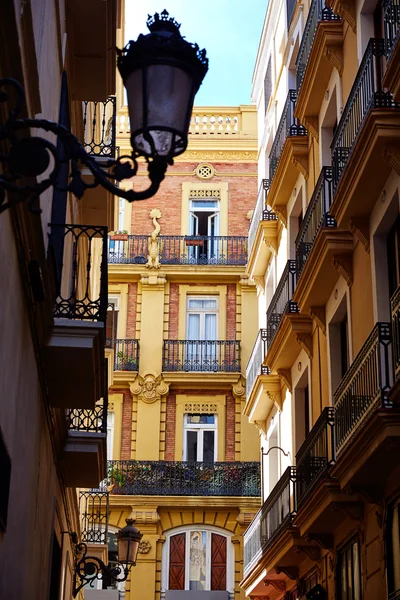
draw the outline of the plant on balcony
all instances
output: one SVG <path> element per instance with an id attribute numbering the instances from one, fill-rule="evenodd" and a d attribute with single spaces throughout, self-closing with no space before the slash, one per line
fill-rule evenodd
<path id="1" fill-rule="evenodd" d="M 118 241 L 127 241 L 128 239 L 128 231 L 126 230 L 116 230 L 118 231 L 114 231 L 110 236 L 110 239 Z"/>
<path id="2" fill-rule="evenodd" d="M 136 359 L 132 356 L 130 356 L 122 350 L 117 352 L 118 366 L 121 370 L 136 370 L 137 368 L 137 363 Z"/>
<path id="3" fill-rule="evenodd" d="M 189 236 L 185 237 L 185 242 L 187 246 L 203 246 L 204 242 L 204 240 L 195 236 Z"/>
<path id="4" fill-rule="evenodd" d="M 107 477 L 106 481 L 107 491 L 111 493 L 114 488 L 122 488 L 125 483 L 125 477 L 121 471 L 114 467 L 110 467 L 107 473 Z"/>

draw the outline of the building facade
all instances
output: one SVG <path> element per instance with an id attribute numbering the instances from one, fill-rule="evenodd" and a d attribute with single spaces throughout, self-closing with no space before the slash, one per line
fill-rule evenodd
<path id="1" fill-rule="evenodd" d="M 80 520 L 76 488 L 94 486 L 106 475 L 106 406 L 107 392 L 104 348 L 107 305 L 107 228 L 114 229 L 113 196 L 103 190 L 91 191 L 79 201 L 65 190 L 70 167 L 65 162 L 57 172 L 57 190 L 52 187 L 28 202 L 18 203 L 18 192 L 7 192 L 1 198 L 0 221 L 1 255 L 0 278 L 3 299 L 0 310 L 1 341 L 0 412 L 0 597 L 12 599 L 70 599 L 73 593 L 75 549 L 81 538 Z M 73 132 L 92 156 L 115 154 L 116 68 L 115 46 L 123 43 L 123 1 L 107 0 L 78 1 L 74 0 L 31 1 L 5 0 L 1 5 L 0 34 L 0 78 L 4 79 L 0 101 L 0 125 L 3 133 L 21 99 L 17 88 L 10 79 L 17 80 L 26 90 L 18 118 L 40 118 L 59 123 Z M 29 137 L 35 134 L 56 145 L 58 156 L 63 159 L 63 144 L 50 133 L 25 129 L 15 137 L 24 140 L 29 151 Z M 10 164 L 4 160 L 10 148 L 1 138 L 2 176 L 10 176 Z M 17 185 L 37 184 L 33 172 L 28 179 L 15 179 Z M 36 157 L 27 151 L 26 162 L 37 165 Z M 108 133 L 100 128 L 104 118 Z"/>
<path id="2" fill-rule="evenodd" d="M 241 585 L 248 597 L 269 600 L 312 598 L 367 600 L 399 597 L 398 468 L 399 421 L 398 402 L 399 370 L 399 127 L 399 16 L 397 3 L 315 1 L 302 3 L 275 1 L 268 5 L 254 74 L 253 93 L 258 115 L 260 189 L 249 231 L 249 259 L 246 273 L 257 283 L 259 307 L 259 330 L 247 369 L 245 414 L 261 433 L 263 505 L 244 535 L 244 575 Z"/>
<path id="3" fill-rule="evenodd" d="M 86 590 L 86 598 L 116 597 L 152 599 L 169 598 L 237 598 L 244 596 L 238 585 L 242 577 L 243 545 L 242 533 L 260 506 L 259 435 L 242 414 L 245 401 L 245 369 L 257 329 L 257 288 L 245 274 L 249 220 L 257 185 L 256 111 L 252 106 L 194 108 L 187 151 L 170 167 L 158 193 L 150 200 L 130 204 L 120 201 L 118 227 L 109 237 L 108 251 L 109 281 L 107 332 L 109 378 L 108 448 L 109 540 L 130 515 L 143 535 L 136 567 L 119 590 Z M 119 152 L 124 153 L 129 143 L 129 124 L 126 109 L 119 111 L 117 127 Z M 145 187 L 144 171 L 140 170 L 133 185 Z"/>

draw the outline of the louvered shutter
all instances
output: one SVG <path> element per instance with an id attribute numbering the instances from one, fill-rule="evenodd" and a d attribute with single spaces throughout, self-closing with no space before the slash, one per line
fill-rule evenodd
<path id="1" fill-rule="evenodd" d="M 212 534 L 211 553 L 211 590 L 226 590 L 226 569 L 227 547 L 227 538 L 217 534 Z"/>
<path id="2" fill-rule="evenodd" d="M 169 589 L 174 590 L 184 590 L 185 582 L 185 532 L 171 537 L 170 540 L 169 574 Z"/>

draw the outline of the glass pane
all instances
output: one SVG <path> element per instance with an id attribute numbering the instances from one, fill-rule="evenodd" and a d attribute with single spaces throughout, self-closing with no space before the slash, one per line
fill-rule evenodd
<path id="1" fill-rule="evenodd" d="M 203 462 L 214 462 L 214 439 L 215 431 L 209 431 L 205 430 L 203 434 Z"/>
<path id="2" fill-rule="evenodd" d="M 208 299 L 192 298 L 188 300 L 188 308 L 191 309 L 215 310 L 217 309 L 217 299 Z"/>
<path id="3" fill-rule="evenodd" d="M 341 597 L 340 595 L 341 600 L 348 600 L 347 589 L 346 564 L 345 555 L 346 554 L 342 554 L 340 558 L 341 562 Z"/>
<path id="4" fill-rule="evenodd" d="M 199 340 L 200 338 L 200 315 L 196 314 L 189 314 L 188 317 L 188 324 L 187 339 L 190 340 Z"/>
<path id="5" fill-rule="evenodd" d="M 197 445 L 198 432 L 194 431 L 187 431 L 186 434 L 187 449 L 186 452 L 186 460 L 194 462 L 197 461 L 197 449 L 198 443 Z"/>
<path id="6" fill-rule="evenodd" d="M 190 555 L 189 560 L 190 564 L 189 573 L 189 590 L 205 590 L 206 586 L 206 532 L 202 531 L 192 531 L 190 534 Z"/>
<path id="7" fill-rule="evenodd" d="M 215 314 L 206 314 L 205 317 L 205 340 L 209 340 L 212 341 L 217 339 L 216 324 L 217 320 Z M 212 352 L 215 353 L 215 348 L 213 344 L 212 348 Z"/>
<path id="8" fill-rule="evenodd" d="M 192 203 L 192 209 L 202 208 L 206 208 L 209 210 L 218 208 L 218 201 L 214 200 L 193 200 Z"/>
<path id="9" fill-rule="evenodd" d="M 353 562 L 354 584 L 354 600 L 361 600 L 360 579 L 360 571 L 359 554 L 358 543 L 354 543 L 352 547 L 353 553 Z"/>
<path id="10" fill-rule="evenodd" d="M 352 567 L 352 556 L 351 547 L 349 547 L 346 551 L 347 574 L 347 595 L 349 599 L 350 600 L 354 600 L 354 589 L 353 585 L 354 575 Z"/>
<path id="11" fill-rule="evenodd" d="M 201 424 L 214 424 L 215 420 L 215 416 L 214 415 L 206 414 L 187 414 L 187 423 L 189 423 L 194 424 L 192 423 Z"/>

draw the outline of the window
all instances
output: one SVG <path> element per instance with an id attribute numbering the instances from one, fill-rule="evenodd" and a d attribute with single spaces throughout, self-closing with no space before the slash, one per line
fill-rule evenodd
<path id="1" fill-rule="evenodd" d="M 272 90 L 272 84 L 271 63 L 271 56 L 269 59 L 267 68 L 264 80 L 264 99 L 265 113 L 267 113 L 269 102 L 271 96 Z"/>
<path id="2" fill-rule="evenodd" d="M 189 236 L 202 236 L 209 239 L 197 240 L 195 242 L 189 238 L 186 239 L 188 253 L 188 257 L 191 262 L 207 262 L 211 259 L 217 259 L 219 254 L 219 247 L 218 240 L 212 239 L 216 236 L 219 236 L 220 222 L 220 205 L 219 200 L 210 198 L 193 199 L 190 201 L 189 220 Z"/>
<path id="3" fill-rule="evenodd" d="M 217 416 L 213 414 L 185 414 L 184 419 L 184 433 L 183 456 L 183 460 L 194 462 L 213 462 L 217 460 Z"/>
<path id="4" fill-rule="evenodd" d="M 386 527 L 386 535 L 387 545 L 386 549 L 387 557 L 387 565 L 388 591 L 391 598 L 393 593 L 396 597 L 400 590 L 400 497 L 388 507 L 388 513 Z"/>
<path id="5" fill-rule="evenodd" d="M 187 302 L 187 340 L 204 340 L 213 341 L 217 339 L 217 324 L 218 302 L 218 298 L 200 298 L 188 297 Z"/>
<path id="6" fill-rule="evenodd" d="M 118 320 L 119 310 L 119 296 L 108 296 L 108 302 L 106 320 L 106 347 L 114 347 L 114 344 L 117 337 Z"/>
<path id="7" fill-rule="evenodd" d="M 107 459 L 112 461 L 113 457 L 114 432 L 114 412 L 107 412 Z"/>
<path id="8" fill-rule="evenodd" d="M 168 575 L 166 586 L 168 590 L 182 590 L 203 591 L 218 590 L 223 591 L 227 590 L 227 555 L 228 551 L 227 536 L 205 530 L 201 528 L 171 535 L 168 540 L 168 547 L 169 563 L 167 571 Z"/>
<path id="9" fill-rule="evenodd" d="M 1 430 L 0 431 L 0 471 L 2 475 L 2 483 L 0 487 L 0 534 L 6 532 L 9 503 L 9 498 L 11 474 L 11 460 L 6 447 Z M 1 541 L 1 534 L 0 539 Z"/>
<path id="10" fill-rule="evenodd" d="M 331 373 L 331 384 L 332 394 L 335 392 L 341 381 L 347 371 L 350 364 L 350 344 L 348 324 L 347 299 L 346 294 L 344 294 L 336 311 L 329 323 L 329 345 Z"/>
<path id="11" fill-rule="evenodd" d="M 358 539 L 354 539 L 338 552 L 338 575 L 337 579 L 338 583 L 338 600 L 361 600 L 361 578 L 360 555 L 359 543 Z"/>
<path id="12" fill-rule="evenodd" d="M 388 268 L 389 284 L 389 298 L 393 295 L 400 283 L 400 217 L 398 217 L 388 234 L 386 242 Z"/>

